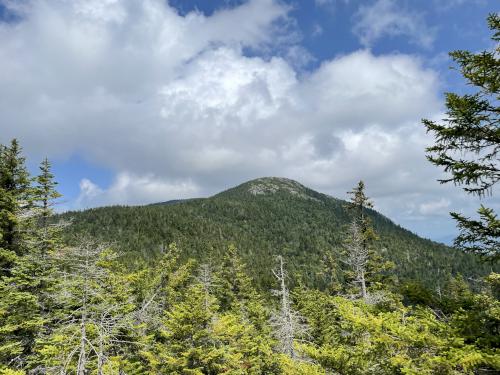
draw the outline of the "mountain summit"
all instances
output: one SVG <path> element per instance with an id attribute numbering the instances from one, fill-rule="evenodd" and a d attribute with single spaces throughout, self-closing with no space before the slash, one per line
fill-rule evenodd
<path id="1" fill-rule="evenodd" d="M 308 199 L 318 199 L 314 196 L 318 194 L 317 193 L 294 180 L 281 177 L 263 177 L 248 181 L 242 184 L 218 194 L 215 196 L 236 196 L 242 194 L 249 194 L 254 196 L 267 195 L 281 194 L 283 193 L 292 195 L 296 197 Z"/>

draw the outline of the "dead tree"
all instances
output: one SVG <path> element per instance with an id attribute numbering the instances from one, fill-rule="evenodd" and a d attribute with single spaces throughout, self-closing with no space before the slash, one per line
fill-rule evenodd
<path id="1" fill-rule="evenodd" d="M 196 279 L 202 285 L 204 293 L 204 307 L 208 312 L 210 305 L 210 294 L 213 287 L 213 279 L 211 270 L 210 265 L 205 263 L 201 265 L 199 270 L 199 274 Z"/>
<path id="2" fill-rule="evenodd" d="M 112 261 L 117 255 L 106 251 L 109 247 L 88 239 L 80 239 L 77 246 L 63 249 L 58 255 L 58 261 L 61 277 L 60 287 L 56 298 L 61 306 L 65 307 L 62 319 L 58 323 L 57 331 L 67 334 L 71 337 L 66 344 L 68 348 L 68 353 L 62 361 L 59 371 L 61 375 L 71 372 L 69 368 L 74 366 L 74 372 L 78 375 L 84 375 L 88 373 L 91 367 L 95 368 L 98 374 L 102 374 L 108 358 L 108 349 L 117 343 L 124 342 L 121 336 L 121 331 L 129 326 L 129 318 L 125 307 L 131 302 L 126 300 L 118 302 L 109 295 L 109 291 L 105 286 L 109 281 L 110 274 L 108 270 L 99 263 L 103 261 Z"/>
<path id="3" fill-rule="evenodd" d="M 274 329 L 276 338 L 278 339 L 280 352 L 285 354 L 292 358 L 298 358 L 294 348 L 294 339 L 304 333 L 305 327 L 299 314 L 292 310 L 289 292 L 286 284 L 287 274 L 284 265 L 284 261 L 282 256 L 277 256 L 278 266 L 273 272 L 279 284 L 280 289 L 272 291 L 272 292 L 280 298 L 280 307 L 278 312 L 272 315 L 271 320 L 271 324 Z"/>
<path id="4" fill-rule="evenodd" d="M 369 259 L 369 251 L 367 247 L 364 243 L 364 238 L 361 227 L 357 220 L 353 220 L 350 225 L 348 231 L 349 237 L 345 244 L 346 258 L 342 261 L 349 266 L 350 266 L 355 275 L 355 283 L 359 285 L 361 297 L 365 300 L 367 299 L 366 276 L 366 271 Z"/>

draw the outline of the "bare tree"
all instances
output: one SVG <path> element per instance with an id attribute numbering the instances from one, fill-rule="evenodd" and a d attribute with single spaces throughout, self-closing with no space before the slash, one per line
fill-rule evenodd
<path id="1" fill-rule="evenodd" d="M 271 320 L 271 324 L 274 328 L 276 337 L 279 342 L 279 350 L 292 358 L 298 358 L 294 348 L 294 342 L 295 338 L 303 334 L 306 329 L 305 325 L 301 316 L 291 308 L 291 304 L 290 300 L 289 291 L 286 284 L 287 274 L 284 265 L 284 261 L 282 256 L 277 256 L 278 264 L 276 269 L 272 271 L 278 282 L 280 289 L 272 291 L 274 294 L 280 297 L 280 308 L 278 312 L 272 315 Z"/>
<path id="2" fill-rule="evenodd" d="M 77 246 L 63 249 L 58 255 L 61 280 L 57 298 L 59 305 L 63 307 L 61 318 L 58 322 L 56 331 L 67 335 L 68 339 L 65 345 L 67 349 L 57 370 L 59 374 L 66 374 L 72 366 L 77 375 L 86 375 L 91 368 L 95 368 L 97 374 L 102 374 L 108 358 L 108 353 L 116 343 L 130 342 L 122 337 L 124 330 L 130 326 L 130 317 L 132 313 L 128 311 L 132 305 L 127 296 L 118 296 L 110 295 L 110 271 L 102 264 L 113 260 L 117 255 L 107 250 L 108 246 L 101 244 L 89 239 L 81 238 Z"/>
<path id="3" fill-rule="evenodd" d="M 198 282 L 202 285 L 204 292 L 204 305 L 206 310 L 208 310 L 210 305 L 210 294 L 213 287 L 213 279 L 211 270 L 210 265 L 205 263 L 201 265 L 199 270 L 199 274 L 196 278 Z"/>
<path id="4" fill-rule="evenodd" d="M 366 271 L 369 258 L 369 250 L 364 244 L 364 238 L 361 227 L 357 220 L 353 220 L 350 225 L 348 231 L 348 241 L 345 242 L 346 258 L 342 261 L 346 264 L 351 267 L 355 275 L 355 282 L 359 285 L 361 297 L 366 301 L 368 296 L 366 285 Z"/>

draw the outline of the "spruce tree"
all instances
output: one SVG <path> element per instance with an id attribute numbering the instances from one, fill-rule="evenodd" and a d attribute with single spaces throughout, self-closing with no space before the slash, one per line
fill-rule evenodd
<path id="1" fill-rule="evenodd" d="M 51 164 L 46 157 L 40 164 L 39 168 L 41 173 L 36 177 L 36 181 L 34 202 L 37 209 L 37 213 L 40 219 L 40 224 L 43 228 L 47 228 L 49 225 L 49 219 L 53 214 L 53 208 L 56 203 L 57 199 L 61 197 L 61 196 L 56 189 L 58 183 L 55 181 L 54 176 L 51 170 Z"/>
<path id="2" fill-rule="evenodd" d="M 185 297 L 183 301 L 175 303 L 165 314 L 157 338 L 152 344 L 152 349 L 143 353 L 153 370 L 159 373 L 212 374 L 222 373 L 226 367 L 225 351 L 217 341 L 213 334 L 213 321 L 217 307 L 216 300 L 212 297 L 207 298 L 204 288 L 201 284 L 197 283 L 185 290 Z"/>
<path id="3" fill-rule="evenodd" d="M 14 261 L 16 256 L 21 255 L 24 251 L 22 238 L 23 234 L 23 222 L 29 214 L 28 211 L 31 207 L 30 186 L 30 177 L 25 165 L 25 159 L 22 155 L 22 150 L 16 139 L 13 139 L 9 147 L 0 145 L 0 268 L 0 275 L 8 274 L 11 266 Z"/>
<path id="4" fill-rule="evenodd" d="M 247 273 L 246 266 L 242 261 L 238 253 L 238 249 L 233 245 L 229 245 L 223 257 L 219 270 L 214 273 L 214 293 L 219 302 L 221 312 L 229 311 L 240 315 L 242 319 L 247 320 L 256 327 L 259 332 L 264 332 L 267 328 L 268 313 L 263 306 L 263 300 L 261 295 L 257 292 L 252 279 Z"/>
<path id="5" fill-rule="evenodd" d="M 10 147 L 0 146 L 0 296 L 0 362 L 0 369 L 11 368 L 17 368 L 25 366 L 34 344 L 35 339 L 43 325 L 40 300 L 42 293 L 39 276 L 43 266 L 38 262 L 33 262 L 33 251 L 36 251 L 36 242 L 33 236 L 35 229 L 33 218 L 32 201 L 33 203 L 31 181 L 19 143 L 15 139 L 11 142 Z"/>
<path id="6" fill-rule="evenodd" d="M 351 216 L 351 221 L 346 232 L 344 243 L 344 257 L 343 262 L 350 267 L 346 277 L 353 280 L 354 284 L 358 284 L 359 295 L 367 302 L 378 302 L 378 298 L 376 294 L 370 294 L 369 289 L 374 290 L 387 288 L 383 284 L 384 279 L 383 275 L 385 271 L 393 268 L 393 263 L 385 261 L 375 249 L 375 242 L 379 239 L 377 234 L 374 229 L 367 211 L 373 208 L 373 204 L 369 198 L 365 193 L 365 185 L 363 181 L 359 181 L 358 185 L 347 193 L 352 197 L 346 206 Z"/>
<path id="7" fill-rule="evenodd" d="M 487 22 L 493 34 L 491 38 L 495 47 L 491 50 L 474 53 L 469 51 L 460 50 L 449 53 L 451 57 L 458 66 L 459 71 L 475 92 L 462 95 L 454 93 L 446 93 L 447 117 L 441 123 L 425 119 L 422 121 L 428 131 L 435 136 L 435 145 L 426 148 L 428 160 L 448 173 L 448 177 L 438 180 L 442 183 L 451 183 L 463 187 L 464 192 L 482 197 L 487 194 L 492 194 L 495 186 L 500 179 L 500 116 L 499 100 L 500 96 L 500 15 L 495 13 L 489 15 Z M 493 209 L 481 205 L 478 211 L 479 219 L 472 219 L 455 212 L 450 214 L 456 220 L 460 232 L 455 241 L 456 247 L 494 259 L 500 257 L 500 221 Z"/>
<path id="8" fill-rule="evenodd" d="M 98 374 L 109 373 L 119 373 L 118 369 L 126 363 L 131 364 L 136 358 L 132 353 L 137 352 L 139 343 L 134 331 L 134 313 L 136 305 L 131 293 L 130 285 L 122 266 L 116 261 L 118 255 L 107 246 L 83 237 L 76 246 L 67 247 L 59 251 L 57 269 L 60 280 L 55 293 L 58 309 L 52 312 L 57 314 L 57 321 L 49 332 L 44 332 L 37 341 L 36 352 L 32 361 L 44 369 L 60 373 L 74 373 L 83 375 L 93 371 Z"/>

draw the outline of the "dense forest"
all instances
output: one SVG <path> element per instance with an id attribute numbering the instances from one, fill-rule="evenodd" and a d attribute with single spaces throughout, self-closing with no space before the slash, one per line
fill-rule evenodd
<path id="1" fill-rule="evenodd" d="M 113 207 L 55 216 L 52 209 L 59 198 L 48 160 L 41 162 L 39 176 L 29 176 L 18 141 L 0 149 L 0 374 L 455 374 L 487 374 L 500 373 L 500 274 L 491 272 L 473 256 L 416 237 L 373 211 L 362 181 L 352 190 L 347 203 L 313 192 L 290 180 L 263 179 L 250 182 L 209 199 L 133 208 Z M 441 269 L 443 277 L 431 277 Z"/>
<path id="2" fill-rule="evenodd" d="M 262 178 L 253 180 L 206 199 L 195 199 L 144 206 L 130 207 L 105 207 L 76 212 L 68 212 L 55 218 L 71 223 L 64 232 L 68 242 L 84 233 L 102 241 L 116 244 L 122 251 L 127 264 L 132 265 L 137 261 L 154 262 L 168 244 L 175 242 L 184 249 L 182 259 L 193 258 L 200 262 L 217 262 L 230 244 L 236 244 L 243 259 L 250 269 L 257 284 L 264 292 L 272 287 L 274 280 L 270 266 L 277 255 L 285 256 L 292 284 L 301 282 L 308 286 L 325 290 L 343 282 L 345 272 L 341 254 L 350 215 L 347 202 L 313 191 L 294 181 L 281 178 Z M 417 280 L 434 291 L 452 275 L 460 274 L 476 288 L 475 281 L 493 271 L 500 272 L 499 263 L 484 263 L 477 257 L 419 237 L 398 226 L 389 219 L 367 207 L 366 213 L 379 237 L 373 242 L 377 252 L 386 261 L 398 265 L 383 272 L 401 280 L 401 285 L 406 281 Z M 332 274 L 331 269 L 339 271 Z"/>

